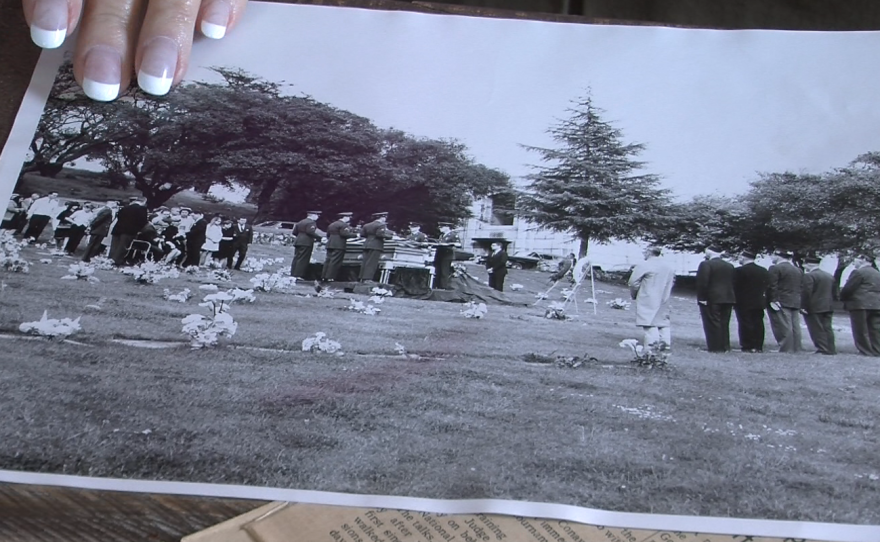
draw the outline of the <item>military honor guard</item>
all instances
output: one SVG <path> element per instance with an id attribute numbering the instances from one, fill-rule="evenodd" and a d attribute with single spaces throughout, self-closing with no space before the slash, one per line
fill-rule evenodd
<path id="1" fill-rule="evenodd" d="M 802 289 L 801 311 L 804 316 L 810 336 L 818 354 L 832 355 L 836 354 L 835 336 L 832 326 L 833 319 L 834 283 L 834 276 L 820 268 L 820 258 L 809 257 L 804 260 L 805 272 L 803 276 Z"/>
<path id="2" fill-rule="evenodd" d="M 840 298 L 844 303 L 844 308 L 849 311 L 853 338 L 856 347 L 861 354 L 875 357 L 880 356 L 880 272 L 871 265 L 872 258 L 860 255 L 856 257 L 853 263 L 855 269 L 848 277 L 846 283 L 840 292 Z"/>
<path id="3" fill-rule="evenodd" d="M 436 249 L 434 262 L 435 272 L 435 283 L 437 288 L 447 290 L 451 288 L 451 281 L 453 274 L 453 266 L 455 250 L 456 247 L 461 247 L 461 242 L 457 233 L 452 228 L 454 224 L 448 223 L 439 223 L 440 235 Z"/>
<path id="4" fill-rule="evenodd" d="M 409 229 L 410 231 L 406 238 L 406 240 L 418 246 L 423 247 L 428 246 L 428 237 L 421 230 L 421 225 L 417 223 L 409 223 Z"/>
<path id="5" fill-rule="evenodd" d="M 768 290 L 769 316 L 773 334 L 778 344 L 778 351 L 784 353 L 796 353 L 802 351 L 802 338 L 800 317 L 803 272 L 793 264 L 793 254 L 786 251 L 778 251 L 774 256 L 774 264 L 769 268 L 770 282 Z"/>
<path id="6" fill-rule="evenodd" d="M 359 276 L 359 281 L 362 282 L 374 281 L 378 270 L 380 261 L 384 248 L 384 243 L 386 239 L 391 239 L 393 235 L 386 226 L 388 214 L 387 212 L 373 213 L 373 221 L 364 225 L 362 229 L 361 233 L 365 240 L 363 248 L 363 259 Z"/>
<path id="7" fill-rule="evenodd" d="M 507 271 L 508 254 L 504 249 L 503 244 L 499 242 L 493 242 L 491 245 L 491 252 L 487 257 L 485 263 L 489 277 L 489 286 L 499 292 L 503 292 L 503 286 Z"/>
<path id="8" fill-rule="evenodd" d="M 659 247 L 650 247 L 645 250 L 645 261 L 634 268 L 628 281 L 631 297 L 636 301 L 636 326 L 643 328 L 643 346 L 646 350 L 663 343 L 668 347 L 671 346 L 670 309 L 669 303 L 675 278 L 674 269 L 660 258 L 662 252 Z"/>
<path id="9" fill-rule="evenodd" d="M 762 353 L 765 339 L 765 327 L 764 318 L 767 305 L 767 291 L 769 287 L 770 279 L 768 270 L 755 262 L 757 255 L 753 252 L 746 251 L 741 254 L 740 259 L 741 265 L 735 269 L 734 275 L 735 311 L 738 327 L 739 340 L 741 351 L 748 353 Z"/>
<path id="10" fill-rule="evenodd" d="M 699 264 L 696 278 L 697 288 L 697 298 L 707 344 L 708 352 L 727 352 L 731 350 L 729 331 L 729 326 L 732 309 L 736 301 L 734 289 L 734 266 L 721 258 L 723 250 L 718 247 L 710 247 L 705 250 L 706 259 Z"/>
<path id="11" fill-rule="evenodd" d="M 306 218 L 296 223 L 292 232 L 295 236 L 294 246 L 295 252 L 291 268 L 291 276 L 298 278 L 305 278 L 310 263 L 315 241 L 321 241 L 324 236 L 324 232 L 320 231 L 317 227 L 316 221 L 320 215 L 320 211 L 308 211 Z"/>
<path id="12" fill-rule="evenodd" d="M 327 231 L 327 255 L 324 265 L 322 269 L 321 280 L 327 282 L 335 281 L 342 266 L 347 246 L 347 240 L 351 238 L 357 237 L 357 233 L 350 223 L 353 213 L 349 212 L 343 212 L 338 214 L 338 219 L 329 225 Z"/>

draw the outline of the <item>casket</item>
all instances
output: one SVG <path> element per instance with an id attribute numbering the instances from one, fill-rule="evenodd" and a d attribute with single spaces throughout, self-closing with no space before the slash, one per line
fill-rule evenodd
<path id="1" fill-rule="evenodd" d="M 392 271 L 396 268 L 408 268 L 423 269 L 429 272 L 433 276 L 434 270 L 433 263 L 433 254 L 431 248 L 414 246 L 413 243 L 403 240 L 386 240 L 379 266 L 381 273 L 380 282 L 388 283 Z M 343 266 L 360 266 L 363 258 L 363 239 L 349 240 L 343 262 Z"/>

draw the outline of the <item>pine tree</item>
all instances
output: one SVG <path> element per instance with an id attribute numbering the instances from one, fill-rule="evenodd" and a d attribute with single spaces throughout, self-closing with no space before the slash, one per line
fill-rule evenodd
<path id="1" fill-rule="evenodd" d="M 546 148 L 523 145 L 526 149 L 539 153 L 543 164 L 533 166 L 533 173 L 527 177 L 530 184 L 519 205 L 521 216 L 542 226 L 560 232 L 570 232 L 581 240 L 580 255 L 585 255 L 591 241 L 607 242 L 613 239 L 635 241 L 662 226 L 669 207 L 669 191 L 660 188 L 658 176 L 641 172 L 645 164 L 635 159 L 644 149 L 644 144 L 625 144 L 620 130 L 602 119 L 605 112 L 594 105 L 589 94 L 577 100 L 568 110 L 569 118 L 559 121 L 547 131 L 559 147 Z"/>

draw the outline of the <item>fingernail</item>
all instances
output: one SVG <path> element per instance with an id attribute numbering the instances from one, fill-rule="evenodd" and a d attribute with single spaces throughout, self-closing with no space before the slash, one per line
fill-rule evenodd
<path id="1" fill-rule="evenodd" d="M 85 57 L 84 70 L 83 90 L 89 98 L 99 101 L 113 101 L 118 95 L 120 90 L 122 57 L 119 52 L 109 47 L 98 45 L 89 50 Z"/>
<path id="2" fill-rule="evenodd" d="M 231 13 L 230 7 L 228 3 L 223 1 L 214 1 L 207 9 L 202 19 L 200 26 L 201 33 L 206 37 L 213 39 L 220 39 L 225 36 Z"/>
<path id="3" fill-rule="evenodd" d="M 138 73 L 138 84 L 141 89 L 150 94 L 161 96 L 167 94 L 171 88 L 177 66 L 179 51 L 177 44 L 169 38 L 160 36 L 153 39 L 146 44 L 142 57 L 140 69 Z"/>
<path id="4" fill-rule="evenodd" d="M 35 4 L 31 27 L 31 37 L 35 44 L 42 48 L 49 49 L 57 48 L 64 42 L 67 33 L 68 17 L 68 5 L 66 0 L 38 0 Z"/>

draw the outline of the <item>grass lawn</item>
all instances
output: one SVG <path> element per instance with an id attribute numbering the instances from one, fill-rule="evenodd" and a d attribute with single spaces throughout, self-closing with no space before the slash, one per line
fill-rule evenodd
<path id="1" fill-rule="evenodd" d="M 880 458 L 877 428 L 880 405 L 880 361 L 857 356 L 848 335 L 838 332 L 841 356 L 706 354 L 695 301 L 682 293 L 674 299 L 674 354 L 668 371 L 636 368 L 618 342 L 637 337 L 633 312 L 609 309 L 605 302 L 628 294 L 619 286 L 598 284 L 598 316 L 582 301 L 579 318 L 564 322 L 545 320 L 542 307 L 491 306 L 484 320 L 464 319 L 457 304 L 390 298 L 376 317 L 345 311 L 350 294 L 334 299 L 302 297 L 313 289 L 304 284 L 291 293 L 257 293 L 256 303 L 232 305 L 239 328 L 230 347 L 194 351 L 187 347 L 152 349 L 121 345 L 112 339 L 182 341 L 180 318 L 204 308 L 163 300 L 163 288 L 196 290 L 206 279 L 185 275 L 145 287 L 114 271 L 98 271 L 99 283 L 60 280 L 70 259 L 40 265 L 40 249 L 28 248 L 22 254 L 33 263 L 30 274 L 0 273 L 5 287 L 0 292 L 0 410 L 0 468 L 83 475 L 193 481 L 444 498 L 492 497 L 557 502 L 624 511 L 880 524 Z M 38 319 L 46 308 L 50 317 L 82 317 L 78 344 L 12 338 L 21 322 Z M 600 360 L 578 369 L 525 363 L 526 353 L 594 356 Z M 301 341 L 320 330 L 343 344 L 344 357 L 299 352 Z M 531 303 L 548 275 L 532 271 L 513 271 L 506 283 L 526 286 L 510 297 Z M 289 261 L 291 249 L 256 245 L 250 252 L 256 256 L 285 255 Z M 249 287 L 250 274 L 237 273 L 229 285 Z M 396 342 L 420 359 L 395 356 Z M 485 272 L 473 266 L 473 274 L 484 280 Z"/>

